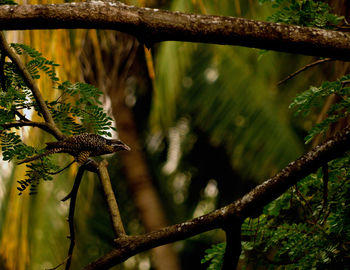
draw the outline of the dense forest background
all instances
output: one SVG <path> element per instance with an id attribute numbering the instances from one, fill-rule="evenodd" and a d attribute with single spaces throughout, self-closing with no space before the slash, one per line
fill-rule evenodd
<path id="1" fill-rule="evenodd" d="M 131 153 L 119 153 L 108 158 L 110 175 L 127 232 L 134 234 L 150 231 L 202 215 L 238 199 L 253 187 L 272 176 L 311 147 L 304 143 L 304 138 L 322 113 L 322 107 L 315 110 L 306 118 L 297 117 L 289 106 L 295 96 L 313 85 L 319 86 L 323 81 L 331 81 L 347 72 L 347 64 L 332 61 L 310 69 L 280 85 L 277 83 L 296 70 L 318 59 L 317 58 L 240 47 L 176 42 L 165 42 L 153 45 L 149 50 L 131 36 L 116 31 L 80 30 L 39 30 L 6 32 L 7 41 L 30 45 L 61 66 L 55 69 L 59 78 L 76 82 L 88 82 L 104 92 L 102 103 L 115 122 L 118 136 L 132 148 Z M 61 263 L 66 256 L 68 247 L 67 202 L 60 201 L 70 190 L 77 170 L 75 166 L 38 186 L 38 192 L 32 196 L 25 192 L 18 197 L 17 181 L 25 176 L 25 167 L 6 162 L 0 162 L 0 269 L 41 269 L 52 268 Z M 110 250 L 113 244 L 113 233 L 99 183 L 91 173 L 85 175 L 79 191 L 75 217 L 77 237 L 72 269 L 78 269 Z M 113 269 L 207 269 L 208 263 L 201 264 L 206 249 L 225 240 L 223 231 L 215 230 L 165 247 L 139 254 Z M 277 11 L 267 1 L 191 0 L 136 0 L 123 2 L 127 4 L 196 13 L 223 15 L 265 20 Z M 42 146 L 52 138 L 37 129 L 26 129 L 25 141 L 32 146 Z M 42 78 L 38 83 L 45 98 L 55 98 L 50 80 Z M 329 3 L 335 13 L 345 16 L 346 2 Z M 57 155 L 56 159 L 59 164 L 66 164 L 65 155 Z M 59 3 L 64 1 L 33 1 L 28 4 L 43 3 Z"/>

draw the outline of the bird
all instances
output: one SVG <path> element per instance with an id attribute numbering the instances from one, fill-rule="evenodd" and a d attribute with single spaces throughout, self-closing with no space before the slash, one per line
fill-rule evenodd
<path id="1" fill-rule="evenodd" d="M 99 135 L 91 133 L 83 133 L 77 135 L 71 136 L 59 141 L 55 142 L 47 142 L 46 145 L 45 152 L 23 160 L 17 163 L 17 165 L 30 162 L 52 154 L 59 153 L 66 153 L 72 155 L 78 163 L 80 165 L 84 164 L 88 159 L 90 157 L 98 156 L 106 154 L 109 154 L 124 150 L 129 151 L 131 148 L 120 140 L 116 139 L 107 139 Z"/>

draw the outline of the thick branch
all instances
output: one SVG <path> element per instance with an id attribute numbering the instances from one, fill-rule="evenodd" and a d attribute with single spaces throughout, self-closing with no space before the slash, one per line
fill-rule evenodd
<path id="1" fill-rule="evenodd" d="M 336 136 L 330 139 L 321 145 L 314 148 L 310 151 L 291 163 L 276 175 L 253 189 L 242 198 L 224 207 L 214 211 L 208 214 L 180 224 L 173 225 L 144 235 L 129 237 L 117 241 L 118 248 L 111 251 L 86 267 L 85 269 L 105 269 L 122 262 L 128 258 L 142 251 L 172 242 L 177 241 L 211 230 L 218 228 L 227 228 L 227 224 L 232 224 L 232 220 L 237 220 L 237 224 L 241 222 L 246 218 L 253 215 L 260 210 L 266 205 L 280 196 L 289 188 L 294 185 L 300 180 L 316 170 L 324 164 L 343 154 L 350 149 L 350 128 L 348 127 Z"/>
<path id="2" fill-rule="evenodd" d="M 98 174 L 104 193 L 106 201 L 108 205 L 108 209 L 112 223 L 114 232 L 116 238 L 123 237 L 125 236 L 125 232 L 119 211 L 119 210 L 113 190 L 111 184 L 110 179 L 107 168 L 108 162 L 104 159 L 99 165 L 98 170 Z"/>
<path id="3" fill-rule="evenodd" d="M 148 44 L 168 40 L 235 45 L 324 57 L 350 61 L 350 37 L 348 33 L 311 28 L 256 21 L 233 17 L 189 14 L 146 8 L 139 8 L 132 6 L 128 6 L 119 2 L 96 1 L 43 5 L 23 5 L 13 6 L 5 5 L 0 7 L 0 28 L 4 30 L 39 29 L 86 28 L 112 29 L 131 34 L 137 37 L 142 42 Z"/>
<path id="4" fill-rule="evenodd" d="M 51 131 L 54 132 L 54 136 L 58 139 L 63 139 L 64 135 L 61 132 L 56 126 L 53 119 L 51 114 L 42 96 L 38 87 L 34 81 L 30 74 L 22 62 L 16 54 L 12 51 L 5 38 L 3 33 L 0 31 L 0 48 L 11 60 L 15 64 L 19 71 L 23 80 L 31 91 L 37 103 L 41 110 L 43 117 L 50 127 Z"/>

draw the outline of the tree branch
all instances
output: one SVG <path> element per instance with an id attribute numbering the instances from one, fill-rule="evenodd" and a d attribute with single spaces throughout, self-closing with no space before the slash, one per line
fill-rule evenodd
<path id="1" fill-rule="evenodd" d="M 296 71 L 289 75 L 285 78 L 278 82 L 277 85 L 280 85 L 284 83 L 302 72 L 310 68 L 319 64 L 321 64 L 327 62 L 334 61 L 335 59 L 326 58 L 324 59 L 320 59 L 313 62 L 304 66 Z"/>
<path id="2" fill-rule="evenodd" d="M 4 129 L 6 129 L 16 127 L 24 127 L 26 126 L 37 127 L 51 134 L 56 137 L 57 134 L 56 133 L 55 129 L 53 129 L 51 125 L 46 122 L 37 122 L 31 121 L 27 120 L 29 121 L 17 121 L 8 123 L 0 124 L 0 126 Z"/>
<path id="3" fill-rule="evenodd" d="M 106 201 L 108 205 L 108 209 L 112 223 L 114 232 L 116 238 L 123 237 L 125 236 L 125 232 L 119 211 L 119 209 L 117 203 L 111 184 L 110 179 L 107 168 L 108 162 L 104 159 L 99 165 L 98 170 L 98 174 L 104 193 Z"/>
<path id="4" fill-rule="evenodd" d="M 47 106 L 42 96 L 38 87 L 28 71 L 25 66 L 16 54 L 12 51 L 10 47 L 6 41 L 4 34 L 0 31 L 0 50 L 6 53 L 6 54 L 17 67 L 19 71 L 22 78 L 32 92 L 35 99 L 48 126 L 50 126 L 51 133 L 59 140 L 63 139 L 65 137 L 57 127 Z"/>
<path id="5" fill-rule="evenodd" d="M 6 5 L 0 6 L 0 27 L 4 30 L 41 29 L 81 28 L 96 29 L 112 29 L 131 34 L 147 45 L 154 43 L 168 40 L 235 45 L 309 55 L 332 58 L 341 60 L 350 61 L 350 35 L 343 32 L 265 22 L 225 16 L 199 15 L 130 6 L 118 2 L 98 1 L 42 5 L 20 5 L 14 6 Z"/>
<path id="6" fill-rule="evenodd" d="M 84 270 L 101 269 L 106 269 L 124 261 L 130 257 L 143 251 L 162 245 L 177 241 L 211 230 L 218 228 L 223 228 L 229 224 L 232 224 L 232 220 L 236 220 L 240 223 L 246 218 L 250 216 L 281 195 L 289 188 L 294 185 L 300 180 L 316 170 L 324 164 L 343 154 L 350 149 L 350 127 L 347 127 L 337 135 L 331 138 L 321 145 L 314 148 L 310 151 L 291 163 L 277 174 L 252 190 L 240 199 L 224 207 L 205 215 L 180 224 L 169 226 L 153 232 L 142 235 L 127 237 L 117 240 L 118 248 L 112 250 L 94 262 L 85 267 Z"/>

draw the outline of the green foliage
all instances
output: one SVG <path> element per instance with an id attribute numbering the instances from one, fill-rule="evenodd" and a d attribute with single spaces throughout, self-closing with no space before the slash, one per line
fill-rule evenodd
<path id="1" fill-rule="evenodd" d="M 246 263 L 273 265 L 284 265 L 284 269 L 337 269 L 337 267 L 349 265 L 348 255 L 350 247 L 350 174 L 350 158 L 346 156 L 329 162 L 329 181 L 326 190 L 321 169 L 316 173 L 304 178 L 298 185 L 264 208 L 264 213 L 257 219 L 247 219 L 242 226 L 242 236 L 249 240 L 243 246 L 243 256 L 247 259 Z"/>
<path id="2" fill-rule="evenodd" d="M 331 13 L 331 9 L 328 4 L 323 1 L 303 0 L 259 0 L 260 3 L 264 3 L 268 2 L 272 3 L 272 7 L 278 9 L 278 11 L 268 18 L 268 21 L 283 23 L 288 24 L 322 28 L 332 29 L 344 18 Z"/>
<path id="3" fill-rule="evenodd" d="M 321 169 L 316 173 L 312 174 L 305 178 L 287 192 L 265 207 L 263 213 L 259 218 L 247 218 L 242 225 L 242 254 L 240 258 L 244 260 L 245 266 L 262 265 L 271 269 L 279 267 L 283 269 L 349 269 L 350 265 L 349 255 L 350 245 L 350 156 L 346 156 L 336 159 L 329 163 L 329 177 L 327 187 L 324 186 L 324 176 Z M 219 269 L 224 254 L 225 244 L 221 243 L 207 250 L 202 263 L 212 261 L 208 269 Z"/>
<path id="4" fill-rule="evenodd" d="M 20 192 L 20 195 L 30 185 L 30 190 L 29 194 L 36 194 L 37 185 L 39 184 L 40 179 L 47 180 L 52 180 L 52 177 L 50 171 L 59 169 L 59 167 L 53 163 L 49 158 L 45 158 L 38 162 L 32 163 L 27 165 L 26 178 L 22 180 L 17 181 L 19 185 L 17 188 Z M 27 157 L 38 153 L 36 149 L 23 143 L 19 135 L 14 132 L 4 132 L 4 131 L 0 133 L 0 142 L 2 149 L 2 155 L 4 161 L 10 161 L 13 159 L 23 159 Z"/>
<path id="5" fill-rule="evenodd" d="M 321 168 L 317 173 L 311 174 L 303 179 L 294 187 L 264 208 L 263 214 L 259 217 L 254 219 L 246 219 L 242 226 L 243 249 L 241 257 L 245 263 L 245 268 L 249 265 L 262 265 L 271 269 L 278 267 L 285 269 L 350 269 L 350 260 L 348 255 L 350 250 L 350 158 L 349 154 L 329 162 L 328 167 L 328 176 L 324 175 Z M 312 87 L 295 98 L 291 105 L 292 108 L 297 108 L 297 114 L 307 115 L 314 107 L 322 104 L 323 99 L 332 94 L 338 95 L 341 100 L 330 108 L 326 119 L 314 127 L 306 138 L 306 142 L 310 141 L 315 135 L 326 131 L 331 123 L 336 122 L 341 118 L 347 116 L 349 87 L 348 86 L 350 75 L 347 75 L 334 82 L 324 82 L 319 88 Z M 216 260 L 221 260 L 224 252 L 216 247 L 208 250 L 204 262 L 212 260 L 210 267 L 217 267 Z"/>
<path id="6" fill-rule="evenodd" d="M 93 86 L 85 83 L 77 83 L 73 84 L 67 81 L 58 85 L 57 89 L 62 92 L 59 99 L 49 104 L 53 114 L 54 119 L 63 132 L 68 135 L 75 135 L 84 132 L 94 132 L 100 135 L 104 135 L 111 136 L 110 129 L 116 130 L 112 125 L 112 120 L 103 110 L 102 104 L 99 100 L 102 94 L 100 90 Z M 69 102 L 73 97 L 73 103 Z"/>
<path id="7" fill-rule="evenodd" d="M 316 87 L 312 86 L 306 91 L 298 95 L 289 106 L 296 109 L 296 114 L 300 114 L 306 116 L 316 107 L 321 106 L 324 102 L 326 98 L 333 94 L 337 96 L 340 100 L 340 101 L 332 105 L 327 112 L 327 118 L 312 128 L 305 140 L 307 144 L 318 134 L 325 134 L 331 124 L 339 121 L 339 120 L 348 116 L 350 108 L 350 99 L 348 96 L 350 92 L 350 75 L 348 74 L 335 81 L 331 82 L 326 81 L 322 83 L 320 87 Z"/>
<path id="8" fill-rule="evenodd" d="M 0 135 L 0 141 L 1 143 L 3 160 L 6 161 L 10 161 L 15 158 L 18 159 L 23 159 L 28 156 L 33 155 L 35 152 L 34 148 L 30 147 L 23 143 L 20 137 L 20 136 L 13 132 L 1 132 Z"/>
<path id="9" fill-rule="evenodd" d="M 207 253 L 201 261 L 202 265 L 203 264 L 207 262 L 210 262 L 210 264 L 207 269 L 210 270 L 220 270 L 221 268 L 225 252 L 226 244 L 227 243 L 221 243 L 213 245 L 212 246 L 211 248 L 206 250 L 205 252 Z"/>
<path id="10" fill-rule="evenodd" d="M 27 54 L 31 57 L 30 61 L 26 63 L 26 67 L 29 72 L 34 79 L 38 79 L 40 78 L 39 71 L 40 70 L 45 72 L 53 81 L 57 81 L 59 80 L 56 75 L 55 68 L 55 67 L 60 66 L 59 65 L 50 60 L 48 60 L 42 56 L 42 54 L 33 48 L 24 44 L 12 43 L 11 46 L 16 52 L 19 55 Z"/>
<path id="11" fill-rule="evenodd" d="M 51 101 L 47 101 L 47 105 L 57 125 L 66 136 L 75 135 L 84 132 L 88 132 L 103 135 L 111 136 L 110 130 L 116 130 L 112 126 L 112 120 L 103 110 L 102 104 L 99 100 L 103 93 L 95 87 L 91 85 L 84 83 L 59 82 L 55 69 L 59 65 L 43 57 L 41 53 L 34 49 L 24 44 L 10 44 L 18 55 L 25 55 L 29 59 L 25 65 L 31 76 L 35 79 L 40 79 L 40 74 L 44 74 L 52 81 L 53 89 L 57 91 L 58 99 Z M 41 111 L 31 91 L 27 86 L 18 71 L 14 63 L 5 61 L 5 57 L 1 56 L 0 65 L 0 138 L 3 160 L 7 161 L 16 160 L 22 160 L 39 152 L 35 149 L 25 144 L 17 132 L 13 132 L 13 128 L 7 128 L 6 125 L 17 122 L 24 119 L 30 121 L 24 117 L 21 113 L 23 109 L 29 110 L 36 113 L 41 117 Z M 24 191 L 27 186 L 30 186 L 30 194 L 35 193 L 38 184 L 40 179 L 47 180 L 52 180 L 51 172 L 58 169 L 49 158 L 45 157 L 38 162 L 33 162 L 27 166 L 26 179 L 18 181 L 20 186 L 18 188 L 20 192 Z"/>
<path id="12" fill-rule="evenodd" d="M 40 182 L 40 180 L 49 181 L 53 180 L 52 174 L 60 167 L 53 163 L 49 157 L 44 157 L 42 160 L 34 162 L 31 163 L 26 165 L 28 169 L 27 170 L 25 176 L 26 178 L 23 180 L 19 180 L 17 181 L 19 185 L 17 188 L 20 192 L 19 195 L 21 195 L 24 190 L 29 186 L 30 186 L 29 194 L 32 195 L 37 193 L 37 188 Z M 44 151 L 39 151 L 42 152 Z"/>

